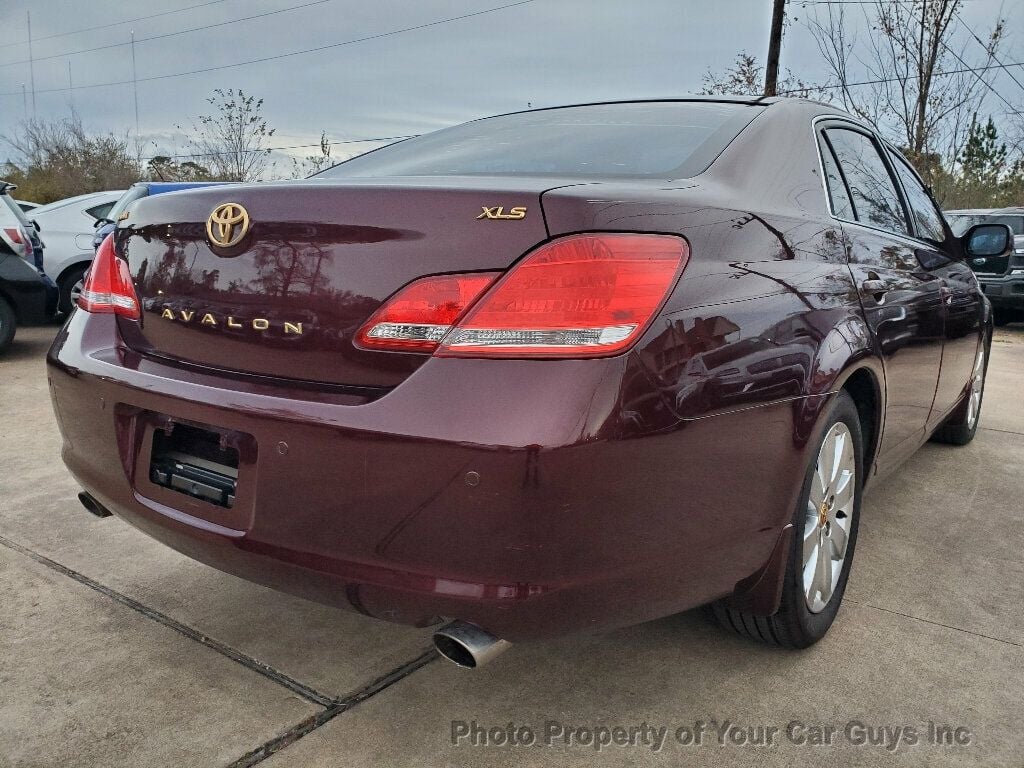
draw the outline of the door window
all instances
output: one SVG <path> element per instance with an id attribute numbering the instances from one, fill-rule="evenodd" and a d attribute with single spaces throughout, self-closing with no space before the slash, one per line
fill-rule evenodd
<path id="1" fill-rule="evenodd" d="M 849 193 L 843 179 L 831 148 L 826 140 L 821 148 L 826 185 L 833 215 L 840 219 L 855 220 L 855 215 Z"/>
<path id="2" fill-rule="evenodd" d="M 896 186 L 874 141 L 867 135 L 858 131 L 831 127 L 826 133 L 843 173 L 851 194 L 856 220 L 868 226 L 902 235 L 910 235 L 910 230 Z"/>
<path id="3" fill-rule="evenodd" d="M 890 150 L 889 154 L 893 165 L 902 184 L 918 237 L 938 243 L 945 241 L 945 232 L 940 215 L 926 190 L 914 171 L 910 167 L 906 160 Z"/>

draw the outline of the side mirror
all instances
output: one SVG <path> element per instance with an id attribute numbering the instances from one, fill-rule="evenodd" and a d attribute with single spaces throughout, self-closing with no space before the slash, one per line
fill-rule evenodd
<path id="1" fill-rule="evenodd" d="M 1006 224 L 978 224 L 969 228 L 961 238 L 965 255 L 971 258 L 993 257 L 1002 255 L 1011 249 L 1013 241 L 1012 229 Z"/>

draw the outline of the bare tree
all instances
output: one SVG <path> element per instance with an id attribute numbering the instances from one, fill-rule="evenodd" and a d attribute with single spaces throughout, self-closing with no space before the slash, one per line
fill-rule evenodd
<path id="1" fill-rule="evenodd" d="M 702 94 L 713 95 L 752 96 L 761 97 L 764 92 L 764 68 L 757 61 L 756 57 L 742 51 L 737 54 L 732 66 L 719 75 L 706 71 L 702 77 Z M 780 80 L 777 86 L 777 94 L 806 98 L 821 98 L 824 94 L 823 88 L 817 85 L 805 83 L 787 69 L 785 77 Z"/>
<path id="2" fill-rule="evenodd" d="M 140 175 L 138 163 L 126 137 L 120 137 L 110 133 L 100 134 L 92 133 L 85 128 L 79 116 L 73 112 L 67 117 L 56 120 L 33 118 L 22 121 L 13 133 L 0 137 L 13 150 L 2 176 L 19 186 L 19 196 L 42 204 L 71 196 L 97 191 L 122 188 L 138 180 Z"/>
<path id="3" fill-rule="evenodd" d="M 200 116 L 193 122 L 189 150 L 194 162 L 208 168 L 214 178 L 232 181 L 254 181 L 260 178 L 266 166 L 271 149 L 267 145 L 275 131 L 261 114 L 263 100 L 247 94 L 241 90 L 217 88 L 207 102 L 214 107 L 213 114 Z"/>
<path id="4" fill-rule="evenodd" d="M 332 143 L 327 139 L 326 132 L 322 132 L 319 147 L 320 153 L 316 155 L 309 155 L 301 160 L 295 158 L 291 158 L 292 168 L 291 178 L 306 178 L 320 172 L 332 165 Z"/>
<path id="5" fill-rule="evenodd" d="M 975 56 L 969 38 L 958 42 L 953 32 L 963 0 L 879 0 L 874 4 L 858 5 L 870 32 L 861 39 L 848 25 L 845 4 L 815 5 L 805 21 L 830 69 L 837 97 L 846 109 L 874 123 L 903 149 L 929 182 L 943 165 L 951 169 L 956 162 L 971 125 L 972 115 L 980 110 L 995 73 L 981 68 L 991 65 L 1004 39 L 1004 20 L 998 17 L 984 37 L 981 53 Z"/>

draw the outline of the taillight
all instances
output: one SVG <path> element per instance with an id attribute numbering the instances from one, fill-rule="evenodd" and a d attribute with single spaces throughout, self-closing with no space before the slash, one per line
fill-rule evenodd
<path id="1" fill-rule="evenodd" d="M 81 309 L 94 313 L 112 313 L 134 319 L 140 319 L 140 308 L 127 263 L 115 254 L 112 234 L 106 237 L 98 248 L 85 281 L 78 303 Z"/>
<path id="2" fill-rule="evenodd" d="M 502 277 L 445 335 L 436 355 L 451 357 L 597 357 L 618 354 L 637 340 L 674 287 L 689 258 L 689 248 L 683 238 L 667 235 L 612 233 L 569 235 L 541 246 Z"/>
<path id="3" fill-rule="evenodd" d="M 20 227 L 10 228 L 5 226 L 4 232 L 13 243 L 19 245 L 23 245 L 25 241 L 24 242 L 22 231 Z"/>
<path id="4" fill-rule="evenodd" d="M 499 273 L 474 273 L 426 277 L 409 284 L 391 298 L 361 327 L 356 336 L 359 345 L 370 349 L 412 352 L 430 352 L 436 349 L 440 341 L 451 329 L 455 322 L 477 298 L 497 277 Z"/>

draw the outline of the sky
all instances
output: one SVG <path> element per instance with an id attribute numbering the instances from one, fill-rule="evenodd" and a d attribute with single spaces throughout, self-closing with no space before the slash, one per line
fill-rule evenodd
<path id="1" fill-rule="evenodd" d="M 25 116 L 58 119 L 74 108 L 90 130 L 136 135 L 135 93 L 138 101 L 138 132 L 145 155 L 184 151 L 187 136 L 175 126 L 190 126 L 193 118 L 210 110 L 205 100 L 215 88 L 239 88 L 264 100 L 263 113 L 276 132 L 271 143 L 281 147 L 317 143 L 323 130 L 333 142 L 417 134 L 481 116 L 540 106 L 611 99 L 680 96 L 699 91 L 704 72 L 725 70 L 741 49 L 765 60 L 772 0 L 445 0 L 219 0 L 0 0 L 0 136 L 10 133 Z M 817 47 L 801 20 L 822 4 L 791 1 L 781 64 L 806 81 L 822 80 L 826 74 Z M 1002 62 L 1024 62 L 1024 0 L 967 0 L 961 17 L 980 34 L 1000 13 L 1010 21 Z M 995 82 L 1021 103 L 1024 89 L 1001 72 Z M 846 1 L 851 25 L 865 32 L 861 3 Z M 338 159 L 380 143 L 352 143 L 334 148 Z M 134 30 L 137 91 L 133 89 L 131 35 Z M 316 148 L 285 150 L 275 156 L 315 154 Z M 28 11 L 31 15 L 33 73 L 29 65 Z M 241 62 L 282 55 L 274 60 L 235 66 Z M 285 54 L 313 48 L 322 50 L 291 56 Z M 216 67 L 226 67 L 196 74 L 179 74 Z M 0 139 L 0 160 L 9 149 Z M 1017 79 L 1024 82 L 1024 68 L 1017 68 Z"/>

